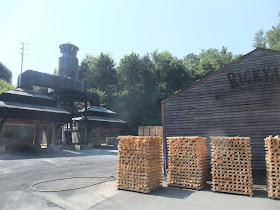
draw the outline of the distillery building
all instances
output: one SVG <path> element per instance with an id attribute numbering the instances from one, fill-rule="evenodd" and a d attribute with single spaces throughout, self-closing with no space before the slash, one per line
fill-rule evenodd
<path id="1" fill-rule="evenodd" d="M 252 161 L 253 174 L 255 183 L 260 183 L 265 181 L 265 157 L 264 138 L 270 135 L 276 135 L 280 134 L 280 126 L 278 117 L 280 116 L 280 52 L 272 50 L 258 48 L 245 55 L 223 68 L 217 71 L 198 82 L 170 97 L 162 101 L 162 115 L 163 137 L 166 146 L 166 137 L 179 136 L 202 136 L 207 138 L 208 159 L 210 165 L 210 157 L 211 153 L 210 142 L 210 136 L 240 136 L 251 137 Z M 164 151 L 167 158 L 167 149 Z"/>

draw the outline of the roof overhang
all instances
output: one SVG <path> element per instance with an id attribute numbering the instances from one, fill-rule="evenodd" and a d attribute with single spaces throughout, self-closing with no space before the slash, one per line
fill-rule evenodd
<path id="1" fill-rule="evenodd" d="M 90 127 L 96 127 L 113 128 L 121 128 L 126 129 L 127 127 L 127 122 L 124 121 L 120 119 L 116 118 L 103 117 L 97 116 L 88 116 L 87 119 L 87 123 L 88 123 Z M 85 121 L 85 117 L 75 117 L 77 118 L 73 118 L 73 121 Z"/>
<path id="2" fill-rule="evenodd" d="M 71 122 L 71 113 L 55 107 L 47 106 L 36 105 L 30 104 L 20 103 L 8 101 L 0 101 L 0 118 L 6 118 L 25 119 L 38 120 L 56 122 Z"/>

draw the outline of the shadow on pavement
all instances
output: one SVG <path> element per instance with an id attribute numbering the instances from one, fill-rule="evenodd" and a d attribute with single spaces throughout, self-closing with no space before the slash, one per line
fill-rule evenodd
<path id="1" fill-rule="evenodd" d="M 177 188 L 169 187 L 162 187 L 149 193 L 149 195 L 164 197 L 171 198 L 184 199 L 189 196 L 193 193 L 194 193 L 194 191 L 190 189 Z"/>
<path id="2" fill-rule="evenodd" d="M 84 150 L 64 150 L 55 152 L 47 149 L 36 149 L 29 147 L 25 147 L 11 150 L 11 149 L 7 150 L 4 154 L 0 154 L 0 160 L 9 160 L 26 159 L 47 158 L 69 157 L 92 156 L 108 155 L 112 155 L 116 156 L 117 154 L 117 149 L 111 146 L 103 146 L 95 148 Z"/>
<path id="3" fill-rule="evenodd" d="M 267 193 L 267 189 L 266 185 L 254 185 L 253 188 L 253 197 L 264 198 L 268 198 Z M 206 186 L 202 189 L 199 191 L 207 191 L 212 192 L 211 187 L 211 181 L 207 181 L 207 182 Z M 214 192 L 217 193 L 232 195 L 241 196 L 250 197 L 247 195 L 237 194 L 233 193 L 221 192 Z"/>
<path id="4" fill-rule="evenodd" d="M 183 199 L 189 196 L 193 193 L 197 191 L 202 191 L 215 193 L 211 191 L 211 182 L 207 181 L 207 183 L 202 189 L 198 190 L 189 189 L 181 188 L 167 187 L 165 181 L 163 183 L 163 187 L 151 192 L 150 195 L 160 196 L 165 197 L 174 198 Z M 254 185 L 253 190 L 253 197 L 262 198 L 268 198 L 267 194 L 267 190 L 266 185 Z M 218 193 L 232 195 L 250 197 L 247 195 L 237 194 L 231 193 L 219 192 L 215 192 Z"/>

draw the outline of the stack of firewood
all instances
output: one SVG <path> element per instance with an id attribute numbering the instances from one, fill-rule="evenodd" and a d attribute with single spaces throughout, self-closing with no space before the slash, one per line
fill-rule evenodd
<path id="1" fill-rule="evenodd" d="M 118 189 L 121 189 L 147 193 L 161 186 L 162 162 L 162 150 L 161 137 L 142 136 L 122 136 L 117 138 L 120 139 L 118 147 L 118 174 L 117 183 Z"/>
<path id="2" fill-rule="evenodd" d="M 212 190 L 216 191 L 248 195 L 252 196 L 253 192 L 253 183 L 251 161 L 252 156 L 251 154 L 250 137 L 211 137 L 212 141 L 211 142 L 212 154 L 211 152 L 212 178 Z"/>
<path id="3" fill-rule="evenodd" d="M 197 137 L 168 137 L 168 153 L 169 159 L 168 164 L 168 186 L 181 187 L 185 188 L 200 189 L 205 185 L 207 176 L 207 162 L 206 157 L 207 153 L 205 141 L 205 138 L 195 136 Z"/>
<path id="4" fill-rule="evenodd" d="M 274 137 L 270 136 L 266 138 L 265 139 L 266 159 L 267 177 L 268 197 L 273 198 L 280 198 L 280 139 L 279 135 Z"/>

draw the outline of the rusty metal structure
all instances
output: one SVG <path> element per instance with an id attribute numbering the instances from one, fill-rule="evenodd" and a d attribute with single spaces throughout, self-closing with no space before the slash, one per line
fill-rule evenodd
<path id="1" fill-rule="evenodd" d="M 47 141 L 47 147 L 55 150 L 60 148 L 62 144 L 67 145 L 79 144 L 86 148 L 95 144 L 91 140 L 90 135 L 91 131 L 97 132 L 100 137 L 101 130 L 112 129 L 116 132 L 127 127 L 127 123 L 117 118 L 115 113 L 100 106 L 100 96 L 96 93 L 86 91 L 86 84 L 78 79 L 78 59 L 76 56 L 79 48 L 71 43 L 67 43 L 59 46 L 61 53 L 58 64 L 58 75 L 52 75 L 31 70 L 27 70 L 19 76 L 18 87 L 13 90 L 0 94 L 0 151 L 5 151 L 6 147 L 10 143 L 3 140 L 4 125 L 13 125 L 34 126 L 34 138 L 31 144 L 35 147 L 40 147 L 39 140 L 39 131 L 43 128 Z M 34 86 L 48 88 L 48 94 L 43 94 L 33 90 Z M 77 113 L 73 106 L 76 101 L 84 104 L 84 108 Z M 100 145 L 99 139 L 95 138 L 96 145 Z M 59 138 L 59 130 L 62 128 L 61 138 Z"/>

